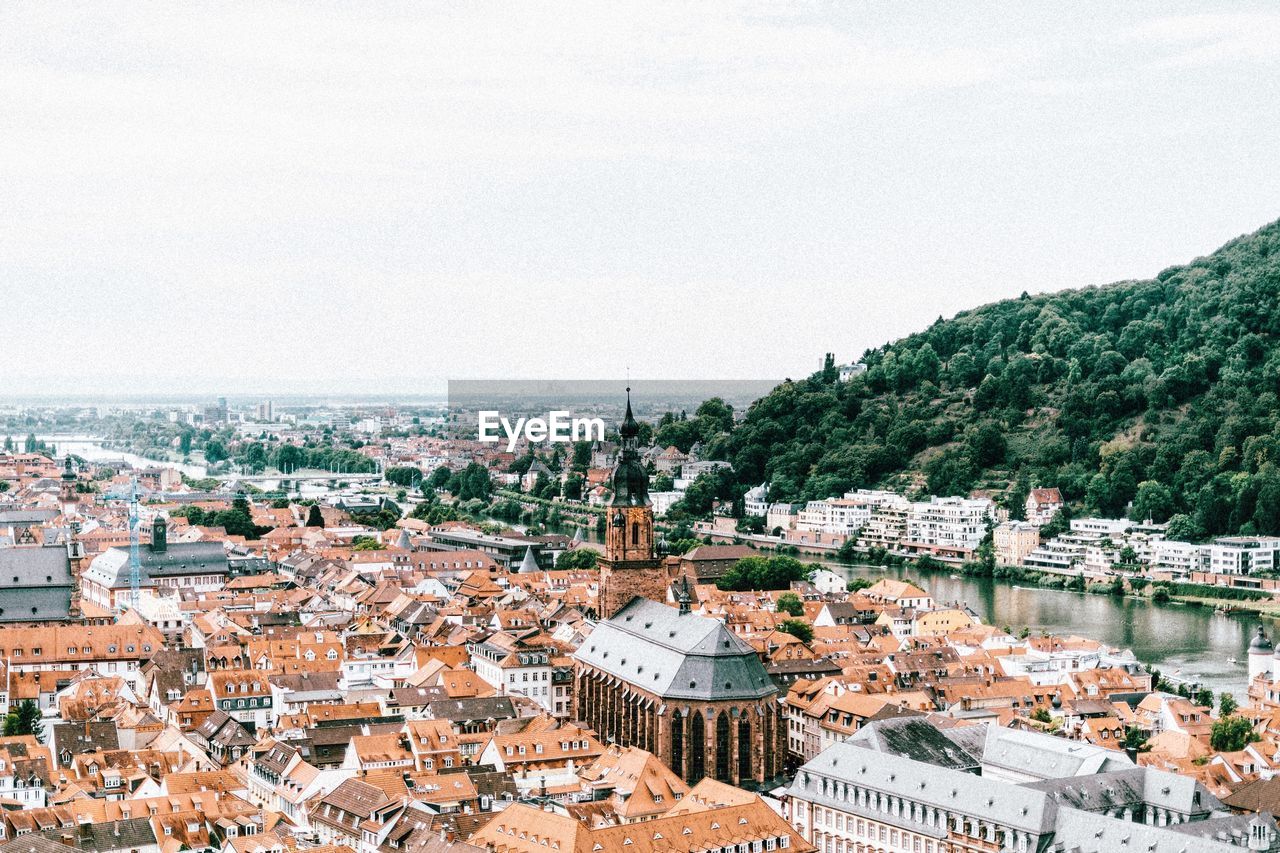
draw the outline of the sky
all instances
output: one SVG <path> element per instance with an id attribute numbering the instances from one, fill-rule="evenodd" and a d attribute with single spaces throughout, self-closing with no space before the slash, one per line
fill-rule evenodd
<path id="1" fill-rule="evenodd" d="M 1156 275 L 1280 217 L 1280 7 L 1242 3 L 746 3 L 210 4 L 66 3 L 0 5 L 0 303 L 8 317 L 0 349 L 0 393 L 418 392 L 473 378 L 768 378 L 809 374 L 831 350 L 840 362 L 969 307 L 1019 295 Z"/>

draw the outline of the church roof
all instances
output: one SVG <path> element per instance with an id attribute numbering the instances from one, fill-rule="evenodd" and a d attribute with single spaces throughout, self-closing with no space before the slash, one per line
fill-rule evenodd
<path id="1" fill-rule="evenodd" d="M 708 700 L 758 699 L 775 695 L 777 690 L 752 647 L 731 633 L 721 621 L 686 612 L 637 596 L 610 619 L 599 624 L 575 653 L 575 659 L 667 699 Z"/>
<path id="2" fill-rule="evenodd" d="M 68 617 L 73 581 L 67 550 L 63 545 L 0 548 L 0 622 L 61 620 Z"/>

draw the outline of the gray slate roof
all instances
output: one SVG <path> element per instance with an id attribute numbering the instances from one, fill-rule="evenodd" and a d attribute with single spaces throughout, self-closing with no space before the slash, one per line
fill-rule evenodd
<path id="1" fill-rule="evenodd" d="M 946 730 L 947 735 L 974 751 L 966 742 L 969 738 L 983 734 L 980 752 L 984 769 L 993 769 L 1045 779 L 1072 777 L 1123 769 L 1134 766 L 1124 753 L 1080 741 L 1076 741 L 1037 732 L 1025 731 L 989 724 L 985 726 L 961 727 Z M 981 734 L 967 730 L 978 729 Z"/>
<path id="2" fill-rule="evenodd" d="M 59 545 L 49 546 L 18 546 L 0 549 L 0 623 L 62 620 L 68 617 L 73 583 L 66 547 Z"/>
<path id="3" fill-rule="evenodd" d="M 1228 842 L 1206 838 L 1195 838 L 1174 828 L 1145 825 L 1069 808 L 1059 810 L 1053 842 L 1047 850 L 1053 853 L 1116 853 L 1120 851 L 1139 851 L 1143 853 L 1241 853 L 1242 848 Z"/>
<path id="4" fill-rule="evenodd" d="M 865 725 L 849 738 L 849 742 L 880 752 L 900 756 L 946 768 L 972 773 L 980 772 L 980 758 L 958 744 L 922 716 L 916 716 L 876 721 Z"/>
<path id="5" fill-rule="evenodd" d="M 139 817 L 125 820 L 80 824 L 73 828 L 57 828 L 44 831 L 45 838 L 64 844 L 68 843 L 81 851 L 92 853 L 106 853 L 110 851 L 134 850 L 155 845 L 157 840 L 148 817 Z"/>
<path id="6" fill-rule="evenodd" d="M 668 700 L 754 700 L 775 696 L 778 690 L 753 649 L 718 620 L 689 613 L 643 598 L 635 598 L 608 620 L 599 624 L 574 654 L 575 659 Z"/>
<path id="7" fill-rule="evenodd" d="M 189 543 L 169 543 L 164 551 L 153 551 L 145 546 L 140 547 L 141 581 L 145 586 L 151 578 L 196 575 L 227 575 L 229 571 L 228 559 L 223 544 L 216 542 L 193 542 Z M 113 547 L 94 558 L 86 575 L 108 588 L 117 589 L 129 586 L 129 548 Z"/>
<path id="8" fill-rule="evenodd" d="M 905 758 L 884 755 L 850 743 L 840 743 L 830 747 L 803 766 L 788 790 L 791 795 L 853 813 L 860 813 L 865 810 L 844 798 L 844 785 L 855 785 L 967 815 L 981 815 L 998 824 L 1038 836 L 1051 831 L 1057 807 L 1043 792 Z M 940 830 L 904 817 L 895 818 L 871 808 L 865 816 L 881 821 L 892 820 L 915 832 L 937 836 Z M 830 781 L 823 786 L 823 777 Z"/>
<path id="9" fill-rule="evenodd" d="M 1107 811 L 1129 807 L 1136 809 L 1148 805 L 1181 813 L 1206 815 L 1222 807 L 1222 803 L 1193 778 L 1149 767 L 1133 767 L 1123 770 L 1027 783 L 1026 787 L 1046 792 L 1061 804 L 1085 811 Z"/>

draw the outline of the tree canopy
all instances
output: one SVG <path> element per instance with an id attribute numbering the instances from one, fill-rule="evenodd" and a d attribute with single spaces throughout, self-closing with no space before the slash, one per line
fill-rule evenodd
<path id="1" fill-rule="evenodd" d="M 978 487 L 990 491 L 1012 509 L 1032 486 L 1057 486 L 1076 511 L 1174 522 L 1180 538 L 1198 539 L 1223 534 L 1280 534 L 1280 223 L 1275 223 L 1184 266 L 1172 267 L 1149 279 L 1001 301 L 937 321 L 925 330 L 863 354 L 864 374 L 842 382 L 834 369 L 782 384 L 754 404 L 724 437 L 725 456 L 734 466 L 735 489 L 767 481 L 773 501 L 798 501 L 828 497 L 861 487 L 889 487 L 908 493 L 965 494 Z M 659 428 L 659 438 L 683 424 L 703 421 L 703 414 Z"/>

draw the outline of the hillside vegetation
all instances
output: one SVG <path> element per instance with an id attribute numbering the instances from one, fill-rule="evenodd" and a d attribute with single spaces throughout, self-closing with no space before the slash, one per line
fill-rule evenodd
<path id="1" fill-rule="evenodd" d="M 1172 267 L 1149 279 L 997 302 L 933 324 L 925 331 L 864 354 L 865 375 L 840 383 L 833 364 L 806 380 L 785 382 L 752 406 L 742 422 L 715 442 L 735 465 L 736 489 L 768 481 L 772 500 L 824 498 L 857 487 L 886 486 L 917 494 L 989 493 L 1018 516 L 1029 488 L 1058 486 L 1076 511 L 1172 522 L 1171 534 L 1192 539 L 1228 533 L 1280 533 L 1280 239 L 1278 222 L 1185 266 Z"/>

